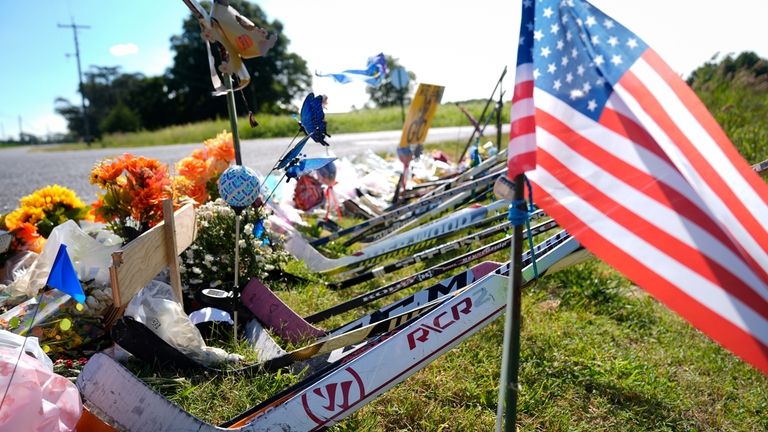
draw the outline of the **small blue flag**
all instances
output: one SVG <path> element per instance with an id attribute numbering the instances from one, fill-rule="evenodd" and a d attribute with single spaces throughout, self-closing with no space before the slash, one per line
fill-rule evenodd
<path id="1" fill-rule="evenodd" d="M 331 77 L 339 83 L 344 84 L 355 81 L 362 81 L 374 87 L 378 87 L 382 82 L 388 71 L 387 61 L 383 53 L 382 53 L 368 59 L 366 69 L 362 70 L 358 70 L 352 69 L 343 71 L 339 73 L 325 74 L 316 73 L 315 75 L 321 77 Z"/>
<path id="2" fill-rule="evenodd" d="M 46 284 L 51 287 L 59 290 L 71 296 L 79 303 L 84 303 L 86 298 L 77 275 L 70 258 L 67 252 L 66 245 L 61 244 L 53 264 Z"/>

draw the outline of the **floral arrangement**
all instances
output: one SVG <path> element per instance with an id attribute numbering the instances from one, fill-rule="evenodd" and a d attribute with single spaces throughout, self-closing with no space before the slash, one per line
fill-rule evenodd
<path id="1" fill-rule="evenodd" d="M 86 206 L 71 189 L 54 184 L 39 189 L 20 199 L 20 207 L 4 216 L 0 222 L 0 227 L 13 233 L 14 237 L 10 251 L 12 253 L 27 250 L 39 253 L 45 244 L 45 240 L 50 234 L 54 227 L 71 219 L 76 221 L 87 218 L 88 210 Z M 4 260 L 0 256 L 0 264 Z"/>
<path id="2" fill-rule="evenodd" d="M 168 174 L 167 166 L 154 159 L 126 154 L 121 157 L 103 160 L 96 164 L 90 174 L 90 182 L 105 191 L 93 205 L 93 214 L 96 221 L 108 223 L 112 231 L 129 241 L 163 220 L 162 200 L 172 197 L 171 188 L 171 180 Z"/>
<path id="3" fill-rule="evenodd" d="M 178 195 L 185 195 L 193 199 L 199 204 L 218 198 L 217 181 L 219 177 L 235 159 L 235 155 L 232 134 L 224 131 L 214 138 L 203 141 L 204 148 L 194 150 L 191 155 L 180 160 L 175 166 L 179 175 L 173 178 L 174 191 Z"/>
<path id="4" fill-rule="evenodd" d="M 235 217 L 235 211 L 220 198 L 200 206 L 197 211 L 197 236 L 194 242 L 182 255 L 181 274 L 184 285 L 190 289 L 189 295 L 193 295 L 195 290 L 210 287 L 215 287 L 234 281 Z M 268 224 L 260 211 L 249 208 L 242 212 L 240 225 L 239 276 L 243 286 L 251 278 L 266 278 L 269 271 L 283 266 L 289 260 L 289 255 L 274 241 L 261 237 L 263 230 L 260 224 Z"/>

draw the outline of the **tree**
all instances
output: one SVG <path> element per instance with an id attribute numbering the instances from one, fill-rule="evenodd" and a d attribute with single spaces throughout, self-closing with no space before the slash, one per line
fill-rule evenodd
<path id="1" fill-rule="evenodd" d="M 102 133 L 129 132 L 134 132 L 140 129 L 141 122 L 138 114 L 121 101 L 119 101 L 109 112 L 99 124 L 99 128 Z"/>
<path id="2" fill-rule="evenodd" d="M 123 120 L 117 123 L 127 126 L 138 122 L 136 126 L 130 126 L 128 130 L 120 126 L 119 131 L 137 130 L 142 128 L 151 130 L 174 124 L 181 118 L 177 105 L 168 94 L 165 76 L 147 77 L 139 73 L 122 73 L 119 67 L 92 66 L 85 74 L 86 79 L 82 87 L 88 101 L 88 112 L 92 133 L 97 139 L 104 133 L 112 132 L 117 119 L 110 120 L 108 131 L 101 128 L 105 120 L 120 104 L 124 105 L 114 114 Z M 65 98 L 57 98 L 55 103 L 57 112 L 67 119 L 69 130 L 81 136 L 84 134 L 84 129 L 81 106 L 72 104 Z M 124 109 L 129 109 L 132 113 L 127 113 Z M 129 120 L 126 116 L 133 117 Z"/>
<path id="3" fill-rule="evenodd" d="M 366 90 L 370 97 L 371 102 L 378 107 L 400 106 L 400 94 L 401 90 L 397 89 L 392 83 L 390 78 L 392 71 L 402 66 L 399 63 L 399 59 L 386 55 L 387 65 L 389 71 L 382 84 L 377 87 L 368 86 Z M 402 90 L 405 98 L 403 102 L 407 105 L 409 101 L 408 95 L 411 93 L 416 77 L 414 72 L 408 70 L 409 81 L 407 87 Z"/>
<path id="4" fill-rule="evenodd" d="M 696 69 L 690 76 L 687 81 L 726 132 L 733 143 L 745 159 L 753 163 L 763 160 L 765 156 L 765 148 L 764 143 L 768 141 L 768 127 L 765 123 L 765 119 L 768 115 L 768 60 L 761 58 L 753 52 L 742 52 L 738 56 L 728 55 L 717 62 L 717 54 L 708 62 Z"/>
<path id="5" fill-rule="evenodd" d="M 278 34 L 278 40 L 266 56 L 245 60 L 245 64 L 251 76 L 251 84 L 244 89 L 245 96 L 256 112 L 279 113 L 289 109 L 296 96 L 307 91 L 311 84 L 311 77 L 305 61 L 296 54 L 288 52 L 289 39 L 282 33 L 283 24 L 276 20 L 269 23 L 266 16 L 260 6 L 239 0 L 232 0 L 229 4 L 260 27 Z M 226 103 L 222 97 L 213 98 L 211 94 L 212 88 L 206 49 L 197 21 L 190 15 L 183 23 L 182 34 L 171 37 L 171 49 L 175 52 L 173 65 L 166 74 L 166 79 L 170 97 L 180 109 L 181 121 L 188 122 L 224 116 Z M 203 7 L 209 10 L 209 4 L 203 2 Z M 213 49 L 214 56 L 218 58 L 218 51 Z"/>

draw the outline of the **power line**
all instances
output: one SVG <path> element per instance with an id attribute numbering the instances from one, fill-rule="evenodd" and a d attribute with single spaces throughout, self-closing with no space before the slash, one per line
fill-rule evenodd
<path id="1" fill-rule="evenodd" d="M 85 134 L 84 139 L 88 146 L 90 147 L 92 141 L 85 97 L 83 86 L 81 67 L 78 34 L 78 29 L 90 29 L 90 26 L 86 25 L 79 25 L 74 22 L 74 18 L 71 17 L 71 24 L 68 25 L 58 24 L 58 28 L 71 28 L 73 32 L 76 51 L 75 52 L 77 63 L 79 86 L 79 90 L 81 94 L 81 103 L 83 112 L 84 128 Z"/>

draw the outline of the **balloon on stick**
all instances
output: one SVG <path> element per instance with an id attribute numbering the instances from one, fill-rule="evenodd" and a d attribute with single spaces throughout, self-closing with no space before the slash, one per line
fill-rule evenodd
<path id="1" fill-rule="evenodd" d="M 230 167 L 221 174 L 218 181 L 218 185 L 220 196 L 235 210 L 235 251 L 233 297 L 234 337 L 237 337 L 238 310 L 237 305 L 240 296 L 239 283 L 239 244 L 240 216 L 242 211 L 253 204 L 256 200 L 259 194 L 259 182 L 258 177 L 255 171 L 247 167 L 239 165 L 230 166 Z"/>

